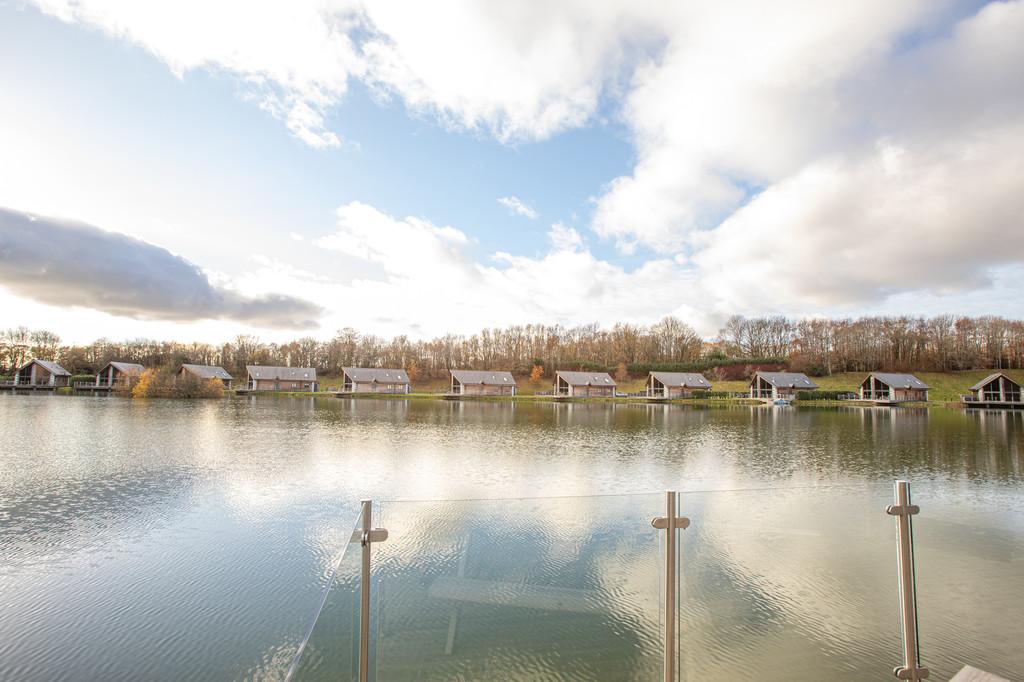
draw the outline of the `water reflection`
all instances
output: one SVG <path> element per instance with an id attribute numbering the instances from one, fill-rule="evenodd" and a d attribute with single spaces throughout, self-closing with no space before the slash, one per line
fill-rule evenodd
<path id="1" fill-rule="evenodd" d="M 446 502 L 383 502 L 377 512 L 378 523 L 390 529 L 388 542 L 376 546 L 373 616 L 375 675 L 386 680 L 510 679 L 654 680 L 660 671 L 660 582 L 664 579 L 657 535 L 645 520 L 662 512 L 663 496 L 650 495 Z M 893 498 L 890 485 L 833 488 L 688 493 L 682 496 L 682 510 L 693 522 L 681 536 L 680 680 L 820 680 L 823 667 L 831 680 L 883 679 L 900 660 L 893 521 L 884 511 Z M 1010 641 L 1024 632 L 1024 586 L 1019 577 L 1024 518 L 998 529 L 977 516 L 950 523 L 928 495 L 917 496 L 926 509 L 919 544 L 919 605 L 926 611 L 924 657 L 937 679 L 948 679 L 967 662 L 1008 675 L 1024 666 L 1024 655 Z M 340 673 L 354 671 L 353 641 L 358 579 L 357 546 L 320 618 L 296 680 L 353 679 Z"/>

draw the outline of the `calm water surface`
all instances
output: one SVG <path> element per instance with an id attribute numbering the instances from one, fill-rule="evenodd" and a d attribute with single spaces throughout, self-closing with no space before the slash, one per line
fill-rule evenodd
<path id="1" fill-rule="evenodd" d="M 868 409 L 700 408 L 657 405 L 541 404 L 270 398 L 191 402 L 0 394 L 0 679 L 280 679 L 308 628 L 363 496 L 386 501 L 383 516 L 392 528 L 449 533 L 453 543 L 519 542 L 524 556 L 537 549 L 518 537 L 494 538 L 503 516 L 573 518 L 592 535 L 609 520 L 658 512 L 658 494 L 570 503 L 557 502 L 418 504 L 410 500 L 585 496 L 676 490 L 788 489 L 745 493 L 692 493 L 692 516 L 722 536 L 688 535 L 715 544 L 702 564 L 700 543 L 691 550 L 691 599 L 682 619 L 707 637 L 793 622 L 756 646 L 784 651 L 799 629 L 845 632 L 862 626 L 828 616 L 828 611 L 871 611 L 875 605 L 837 603 L 828 581 L 866 576 L 895 552 L 888 534 L 863 551 L 828 565 L 820 555 L 842 556 L 836 533 L 877 535 L 858 511 L 884 505 L 892 477 L 908 477 L 924 510 L 918 534 L 922 554 L 957 578 L 943 581 L 932 567 L 931 624 L 922 623 L 926 663 L 930 638 L 939 671 L 957 666 L 955 627 L 984 629 L 985 613 L 943 621 L 942 603 L 961 610 L 972 603 L 1003 620 L 1002 634 L 967 637 L 962 659 L 1010 676 L 1023 672 L 1021 614 L 1024 610 L 1024 413 Z M 587 556 L 588 579 L 609 595 L 652 593 L 656 610 L 657 550 L 618 542 L 615 556 Z M 403 582 L 402 553 L 414 546 L 396 543 L 384 557 L 398 585 L 381 614 L 412 613 L 423 596 Z M 451 565 L 439 560 L 430 595 L 466 589 L 449 578 L 496 570 L 453 559 Z M 545 565 L 564 568 L 581 558 L 556 546 L 580 539 L 567 526 L 546 534 Z M 551 679 L 640 678 L 649 661 L 636 659 L 626 673 L 576 669 Z M 690 656 L 691 679 L 729 674 L 718 659 Z M 409 639 L 398 626 L 381 630 L 380 651 L 392 650 Z M 732 601 L 701 604 L 697 587 L 714 583 Z M 753 615 L 742 610 L 762 593 L 788 596 Z M 550 673 L 550 660 L 517 667 L 525 677 Z M 647 625 L 638 614 L 628 629 L 642 641 Z M 646 570 L 654 590 L 632 586 Z M 498 522 L 469 532 L 469 518 Z M 870 641 L 874 628 L 866 625 L 852 641 Z M 891 603 L 881 595 L 876 610 L 889 616 Z M 436 620 L 446 632 L 452 615 L 446 612 Z M 856 499 L 832 486 L 867 492 Z M 813 527 L 827 517 L 831 529 Z M 567 602 L 566 612 L 587 610 Z"/>

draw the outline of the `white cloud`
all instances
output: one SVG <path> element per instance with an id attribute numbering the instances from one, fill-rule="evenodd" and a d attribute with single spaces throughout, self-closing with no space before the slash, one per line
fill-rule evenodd
<path id="1" fill-rule="evenodd" d="M 633 131 L 638 160 L 632 174 L 615 179 L 599 199 L 593 225 L 598 233 L 628 245 L 636 241 L 660 250 L 679 249 L 693 230 L 713 227 L 740 205 L 749 186 L 764 186 L 783 178 L 819 156 L 845 147 L 859 121 L 840 96 L 843 82 L 882 62 L 898 36 L 921 21 L 929 5 L 921 1 L 898 3 L 874 1 L 824 7 L 816 11 L 801 2 L 689 4 L 677 18 L 663 59 L 638 71 L 625 102 L 624 118 Z"/>
<path id="2" fill-rule="evenodd" d="M 337 209 L 338 231 L 315 241 L 318 246 L 350 255 L 381 266 L 388 275 L 401 278 L 422 270 L 425 264 L 430 269 L 443 269 L 447 266 L 459 267 L 463 260 L 462 248 L 470 241 L 464 233 L 452 227 L 437 227 L 427 221 L 412 217 L 398 221 L 370 206 L 359 202 L 353 202 Z"/>
<path id="3" fill-rule="evenodd" d="M 325 284 L 267 269 L 253 275 L 261 286 L 287 292 L 302 292 L 318 301 L 330 301 L 338 324 L 416 335 L 474 332 L 485 326 L 544 321 L 551 323 L 582 324 L 602 318 L 646 323 L 672 311 L 702 325 L 695 311 L 684 303 L 686 292 L 695 286 L 691 275 L 668 260 L 654 260 L 631 272 L 594 256 L 584 245 L 577 231 L 558 224 L 551 228 L 552 251 L 537 258 L 498 253 L 490 257 L 491 265 L 475 261 L 469 251 L 470 239 L 457 228 L 437 226 L 421 218 L 396 219 L 367 204 L 351 203 L 338 208 L 338 231 L 315 241 L 321 247 L 364 259 L 383 268 L 379 278 L 362 278 L 349 283 Z"/>
<path id="4" fill-rule="evenodd" d="M 280 95 L 272 92 L 263 94 L 259 107 L 284 121 L 287 128 L 295 137 L 311 147 L 316 149 L 341 147 L 341 142 L 338 136 L 325 128 L 323 111 L 295 94 Z"/>
<path id="5" fill-rule="evenodd" d="M 555 251 L 574 251 L 583 247 L 583 239 L 579 232 L 573 228 L 560 223 L 554 223 L 548 233 L 552 246 Z"/>
<path id="6" fill-rule="evenodd" d="M 266 110 L 283 121 L 295 136 L 314 147 L 336 147 L 341 143 L 336 134 L 326 129 L 325 112 L 346 93 L 349 77 L 362 75 L 364 62 L 350 36 L 364 19 L 352 3 L 336 0 L 312 0 L 284 3 L 253 3 L 240 0 L 184 0 L 170 4 L 140 0 L 34 0 L 43 11 L 64 20 L 100 28 L 111 35 L 138 44 L 158 56 L 179 78 L 194 69 L 206 68 L 236 73 L 245 85 L 245 91 Z"/>
<path id="7" fill-rule="evenodd" d="M 967 146 L 956 143 L 912 149 L 884 147 L 862 159 L 821 161 L 772 186 L 730 217 L 717 229 L 701 236 L 694 259 L 707 286 L 718 294 L 718 306 L 740 313 L 806 306 L 827 310 L 884 299 L 896 293 L 908 291 L 957 292 L 988 286 L 991 267 L 1024 261 L 1024 230 L 1019 229 L 1024 208 L 1024 129 L 1020 124 L 990 133 Z"/>
<path id="8" fill-rule="evenodd" d="M 342 141 L 326 127 L 325 114 L 345 96 L 350 78 L 361 79 L 383 96 L 398 95 L 411 110 L 432 114 L 449 127 L 488 132 L 504 142 L 541 139 L 587 122 L 594 114 L 607 85 L 617 81 L 629 55 L 660 39 L 651 30 L 657 18 L 624 1 L 595 4 L 581 0 L 553 4 L 538 0 L 510 3 L 481 3 L 465 0 L 436 3 L 406 2 L 369 3 L 356 0 L 302 0 L 286 3 L 185 0 L 170 5 L 146 0 L 32 0 L 42 10 L 67 22 L 80 22 L 142 46 L 162 59 L 179 78 L 195 68 L 226 70 L 241 77 L 247 93 L 305 143 L 315 147 L 338 147 Z"/>
<path id="9" fill-rule="evenodd" d="M 713 230 L 693 238 L 694 260 L 722 307 L 746 313 L 774 308 L 785 311 L 811 306 L 825 311 L 885 300 L 906 291 L 939 296 L 989 287 L 994 268 L 1024 262 L 1024 232 L 1020 228 L 1024 210 L 1024 81 L 1014 77 L 1011 65 L 1024 63 L 1024 3 L 993 4 L 957 25 L 949 38 L 932 42 L 902 54 L 862 97 L 875 133 L 835 154 L 819 156 L 775 182 Z"/>
<path id="10" fill-rule="evenodd" d="M 432 112 L 447 124 L 468 129 L 486 129 L 501 141 L 541 139 L 588 122 L 598 108 L 602 94 L 617 83 L 621 70 L 635 57 L 659 46 L 662 39 L 657 27 L 662 6 L 618 0 L 596 3 L 585 0 L 565 0 L 555 3 L 539 0 L 504 3 L 482 3 L 471 0 L 455 0 L 441 3 L 403 2 L 366 3 L 367 18 L 379 32 L 363 46 L 368 58 L 368 79 L 401 96 L 411 109 Z"/>
<path id="11" fill-rule="evenodd" d="M 505 196 L 497 199 L 498 203 L 504 206 L 519 215 L 532 219 L 537 219 L 539 215 L 536 210 L 515 196 Z"/>

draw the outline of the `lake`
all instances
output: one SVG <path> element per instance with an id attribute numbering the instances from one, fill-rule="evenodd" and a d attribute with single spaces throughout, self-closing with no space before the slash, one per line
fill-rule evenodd
<path id="1" fill-rule="evenodd" d="M 565 601 L 552 625 L 627 646 L 636 653 L 626 670 L 588 669 L 586 661 L 488 660 L 490 674 L 557 679 L 641 679 L 655 667 L 650 632 L 657 624 L 658 539 L 649 526 L 666 489 L 678 489 L 695 525 L 685 532 L 682 630 L 696 643 L 684 655 L 688 680 L 754 673 L 772 656 L 808 670 L 808 679 L 863 679 L 863 661 L 883 655 L 878 679 L 891 679 L 897 630 L 893 521 L 883 513 L 895 477 L 909 478 L 923 513 L 916 519 L 924 662 L 945 679 L 966 662 L 1012 677 L 1024 672 L 1024 428 L 1024 413 L 943 409 L 720 407 L 586 403 L 577 404 L 250 397 L 211 401 L 136 401 L 117 398 L 3 394 L 0 399 L 0 679 L 279 679 L 284 675 L 316 612 L 364 496 L 383 501 L 381 516 L 395 542 L 382 551 L 382 571 L 393 577 L 382 600 L 378 671 L 382 679 L 413 679 L 412 671 L 396 667 L 412 616 L 422 619 L 423 650 L 432 649 L 434 630 L 472 632 L 453 647 L 494 652 L 484 634 L 488 585 L 512 581 L 544 585 L 522 599 L 557 593 Z M 614 622 L 587 600 L 600 593 L 634 616 Z M 437 671 L 471 680 L 481 658 Z M 513 561 L 498 567 L 488 563 L 500 547 L 515 548 Z M 430 543 L 441 535 L 454 550 L 438 552 Z M 468 604 L 439 609 L 428 598 Z M 563 573 L 580 578 L 562 586 Z"/>

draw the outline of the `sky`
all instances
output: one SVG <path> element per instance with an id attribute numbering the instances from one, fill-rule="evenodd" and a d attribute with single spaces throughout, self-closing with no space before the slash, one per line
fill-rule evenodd
<path id="1" fill-rule="evenodd" d="M 217 342 L 250 333 L 266 341 L 332 336 L 340 328 L 417 338 L 519 324 L 651 323 L 673 314 L 710 338 L 730 314 L 846 317 L 871 314 L 1024 314 L 1024 2 L 918 0 L 845 3 L 788 2 L 640 3 L 626 1 L 418 2 L 298 1 L 283 3 L 116 0 L 0 0 L 0 328 L 22 325 L 54 331 L 66 342 L 138 338 Z"/>

